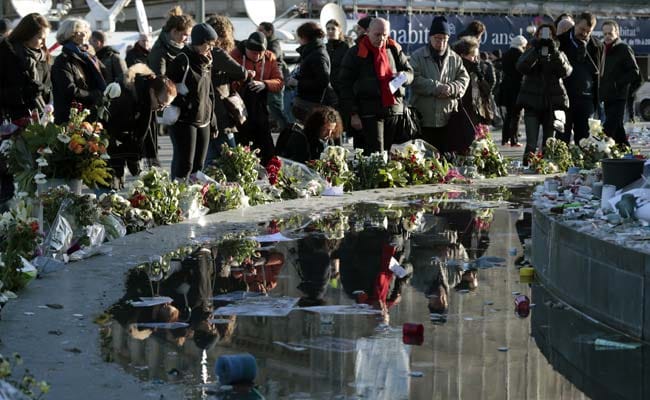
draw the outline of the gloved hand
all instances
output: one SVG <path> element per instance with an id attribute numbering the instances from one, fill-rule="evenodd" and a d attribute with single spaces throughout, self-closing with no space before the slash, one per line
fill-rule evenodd
<path id="1" fill-rule="evenodd" d="M 266 88 L 266 84 L 264 82 L 260 81 L 252 81 L 248 83 L 248 88 L 252 91 L 256 93 L 258 93 L 262 91 Z"/>

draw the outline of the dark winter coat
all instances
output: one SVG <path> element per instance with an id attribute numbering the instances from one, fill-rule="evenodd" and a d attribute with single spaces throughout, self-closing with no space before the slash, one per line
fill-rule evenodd
<path id="1" fill-rule="evenodd" d="M 156 75 L 167 75 L 167 69 L 172 60 L 179 54 L 184 47 L 172 42 L 168 32 L 162 31 L 153 46 L 148 57 L 148 65 Z"/>
<path id="2" fill-rule="evenodd" d="M 604 62 L 601 64 L 603 69 L 602 76 L 600 82 L 600 101 L 621 100 L 627 100 L 631 85 L 639 81 L 640 77 L 639 68 L 635 59 L 634 53 L 630 46 L 618 39 L 612 46 L 610 50 L 604 52 Z"/>
<path id="3" fill-rule="evenodd" d="M 151 109 L 150 84 L 147 75 L 135 74 L 132 77 L 128 76 L 120 85 L 122 89 L 120 97 L 112 100 L 109 109 L 110 117 L 105 125 L 110 137 L 109 154 L 113 157 L 126 156 L 138 158 L 142 151 L 144 139 L 147 135 L 151 135 L 152 124 L 155 114 Z"/>
<path id="4" fill-rule="evenodd" d="M 109 46 L 105 46 L 96 53 L 97 58 L 101 61 L 105 68 L 104 75 L 104 79 L 106 83 L 116 82 L 120 82 L 123 78 L 127 68 L 124 60 L 120 56 L 118 51 Z"/>
<path id="5" fill-rule="evenodd" d="M 283 64 L 283 53 L 280 40 L 274 35 L 273 35 L 269 38 L 267 38 L 267 50 L 268 50 L 275 54 L 277 62 L 281 64 L 282 62 Z"/>
<path id="6" fill-rule="evenodd" d="M 360 44 L 357 44 L 348 50 L 342 62 L 339 77 L 340 108 L 347 111 L 351 114 L 358 114 L 362 117 L 370 116 L 397 115 L 403 114 L 405 90 L 404 86 L 400 87 L 394 94 L 397 103 L 389 107 L 383 107 L 381 100 L 381 95 L 379 81 L 376 74 L 372 55 L 369 51 L 364 56 L 364 52 L 360 52 Z M 414 76 L 413 70 L 406 56 L 398 45 L 389 42 L 387 46 L 387 55 L 394 75 L 404 71 L 408 77 L 405 85 L 411 85 Z"/>
<path id="7" fill-rule="evenodd" d="M 296 78 L 298 80 L 297 93 L 297 97 L 310 102 L 320 103 L 324 102 L 330 104 L 326 98 L 328 87 L 331 91 L 330 82 L 330 59 L 325 47 L 320 41 L 317 40 L 296 48 L 301 57 L 299 68 Z"/>
<path id="8" fill-rule="evenodd" d="M 542 41 L 533 40 L 531 47 L 521 56 L 517 63 L 517 70 L 523 74 L 523 79 L 517 103 L 526 109 L 538 112 L 550 111 L 569 108 L 569 101 L 563 80 L 572 73 L 572 68 L 563 52 L 558 50 L 554 42 L 548 42 L 549 53 L 546 57 L 541 55 Z"/>
<path id="9" fill-rule="evenodd" d="M 491 96 L 492 84 L 494 81 L 493 70 L 491 76 L 485 76 L 481 62 L 472 62 L 463 58 L 463 64 L 470 77 L 470 82 L 461 100 L 465 110 L 469 113 L 474 124 L 483 123 L 489 124 L 494 116 L 491 102 L 492 100 Z"/>
<path id="10" fill-rule="evenodd" d="M 212 87 L 212 62 L 211 58 L 202 56 L 188 46 L 186 46 L 171 63 L 167 65 L 167 75 L 174 83 L 178 84 L 182 82 L 185 72 L 189 68 L 185 81 L 185 83 L 189 91 L 186 95 L 178 94 L 172 104 L 179 107 L 181 111 L 178 122 L 199 127 L 206 126 L 211 122 L 213 115 L 213 101 L 214 95 Z"/>
<path id="11" fill-rule="evenodd" d="M 503 78 L 501 82 L 497 103 L 502 106 L 510 107 L 515 105 L 521 86 L 523 75 L 517 70 L 516 65 L 518 60 L 523 55 L 523 51 L 519 48 L 513 47 L 506 51 L 503 56 L 501 62 L 503 74 Z"/>
<path id="12" fill-rule="evenodd" d="M 318 137 L 318 132 L 305 132 L 303 127 L 297 124 L 292 124 L 283 131 L 278 139 L 276 147 L 276 152 L 279 156 L 302 163 L 319 158 L 325 147 L 322 141 Z"/>
<path id="13" fill-rule="evenodd" d="M 224 103 L 224 99 L 230 95 L 230 84 L 235 81 L 239 81 L 245 79 L 246 75 L 246 70 L 226 52 L 219 48 L 215 48 L 212 53 L 213 60 L 212 67 L 212 81 L 215 94 L 214 110 L 216 115 L 219 132 L 224 133 L 235 130 L 235 123 L 231 118 Z"/>
<path id="14" fill-rule="evenodd" d="M 559 48 L 565 55 L 574 71 L 564 81 L 569 98 L 584 96 L 591 97 L 597 110 L 599 101 L 599 79 L 598 75 L 603 51 L 602 43 L 592 36 L 588 40 L 586 46 L 582 45 L 579 41 L 574 39 L 574 28 L 558 36 Z"/>
<path id="15" fill-rule="evenodd" d="M 128 50 L 126 54 L 126 64 L 128 68 L 135 64 L 140 63 L 147 64 L 149 55 L 150 54 L 150 50 L 143 48 L 140 44 L 136 42 L 132 49 Z"/>
<path id="16" fill-rule="evenodd" d="M 328 40 L 326 46 L 327 52 L 330 58 L 330 82 L 336 93 L 338 94 L 338 90 L 339 86 L 338 80 L 340 69 L 343 59 L 350 47 L 349 42 L 338 40 Z"/>
<path id="17" fill-rule="evenodd" d="M 51 69 L 54 103 L 54 111 L 55 123 L 60 124 L 68 121 L 70 108 L 73 102 L 79 103 L 85 108 L 92 109 L 100 102 L 103 97 L 102 90 L 96 85 L 95 81 L 86 69 L 86 63 L 81 57 L 63 46 L 62 52 L 56 59 Z"/>
<path id="18" fill-rule="evenodd" d="M 49 65 L 45 53 L 41 51 L 34 51 L 5 39 L 0 41 L 0 120 L 6 118 L 13 120 L 28 116 L 31 110 L 42 111 L 43 107 L 51 100 L 51 86 Z"/>

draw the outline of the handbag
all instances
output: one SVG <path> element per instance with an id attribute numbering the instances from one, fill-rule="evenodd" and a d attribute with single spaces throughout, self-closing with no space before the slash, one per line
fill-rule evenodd
<path id="1" fill-rule="evenodd" d="M 414 140 L 419 137 L 421 132 L 420 119 L 418 115 L 418 111 L 414 108 L 406 105 L 404 105 L 404 110 L 402 115 L 398 117 L 398 120 L 396 126 L 396 131 L 394 139 L 394 144 L 401 144 L 410 140 Z"/>
<path id="2" fill-rule="evenodd" d="M 223 98 L 224 104 L 229 115 L 238 127 L 240 127 L 246 122 L 248 115 L 246 106 L 241 96 L 235 90 L 228 96 Z"/>
<path id="3" fill-rule="evenodd" d="M 174 105 L 170 105 L 163 110 L 162 117 L 157 119 L 160 124 L 170 126 L 175 124 L 178 120 L 180 116 L 181 112 L 180 107 Z M 185 82 L 190 68 L 190 62 L 188 57 L 183 53 L 180 54 L 187 59 L 187 66 L 182 79 L 181 82 L 176 84 L 176 87 L 178 95 L 183 96 L 187 95 L 190 92 Z"/>

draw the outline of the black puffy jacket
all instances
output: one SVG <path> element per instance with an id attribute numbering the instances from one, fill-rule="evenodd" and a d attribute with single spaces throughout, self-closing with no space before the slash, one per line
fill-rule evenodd
<path id="1" fill-rule="evenodd" d="M 70 108 L 73 102 L 79 103 L 85 108 L 95 111 L 95 106 L 100 102 L 103 97 L 102 89 L 98 87 L 95 81 L 87 69 L 86 63 L 81 57 L 64 46 L 62 52 L 55 60 L 51 70 L 54 102 L 54 111 L 55 123 L 60 124 L 68 121 Z M 88 120 L 93 120 L 92 113 Z"/>
<path id="2" fill-rule="evenodd" d="M 531 47 L 520 57 L 517 63 L 517 69 L 523 76 L 521 88 L 516 102 L 526 109 L 541 112 L 561 109 L 566 110 L 569 106 L 569 101 L 563 80 L 571 74 L 572 68 L 565 54 L 557 48 L 557 44 L 552 41 L 545 42 L 534 40 Z M 549 49 L 548 55 L 542 55 L 543 46 Z"/>
<path id="3" fill-rule="evenodd" d="M 22 45 L 13 43 L 7 39 L 0 40 L 0 119 L 9 118 L 13 120 L 28 116 L 31 110 L 42 111 L 44 105 L 50 101 L 51 93 L 50 71 L 46 56 L 43 51 L 39 53 L 32 51 L 36 58 L 29 57 L 29 50 L 17 47 Z"/>
<path id="4" fill-rule="evenodd" d="M 523 55 L 523 51 L 518 48 L 514 47 L 506 51 L 503 56 L 501 63 L 503 73 L 503 77 L 500 85 L 499 96 L 497 100 L 498 104 L 507 107 L 513 106 L 515 103 L 521 87 L 522 78 L 522 74 L 517 70 L 516 65 L 519 59 Z"/>
<path id="5" fill-rule="evenodd" d="M 330 59 L 324 45 L 320 41 L 316 40 L 297 48 L 297 52 L 301 55 L 301 59 L 299 67 L 299 71 L 296 77 L 298 81 L 297 91 L 296 95 L 302 99 L 312 102 L 322 103 L 330 86 Z"/>
<path id="6" fill-rule="evenodd" d="M 328 40 L 326 47 L 330 60 L 331 65 L 330 72 L 330 82 L 332 86 L 338 95 L 338 87 L 340 86 L 338 82 L 338 78 L 341 65 L 346 54 L 350 47 L 349 42 L 338 40 Z"/>
<path id="7" fill-rule="evenodd" d="M 212 66 L 212 59 L 201 55 L 189 47 L 187 45 L 167 67 L 167 76 L 177 85 L 183 81 L 186 72 L 185 84 L 189 91 L 185 96 L 179 93 L 172 104 L 179 107 L 181 111 L 178 122 L 199 127 L 205 126 L 211 122 L 214 113 L 213 106 L 214 91 L 213 93 L 211 72 Z"/>

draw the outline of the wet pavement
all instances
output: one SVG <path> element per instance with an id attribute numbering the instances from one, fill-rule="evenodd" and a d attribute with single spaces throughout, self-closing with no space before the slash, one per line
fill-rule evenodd
<path id="1" fill-rule="evenodd" d="M 629 341 L 569 309 L 539 286 L 521 282 L 516 263 L 523 252 L 522 241 L 530 235 L 530 214 L 526 212 L 532 188 L 496 188 L 403 197 L 385 201 L 352 204 L 339 210 L 262 222 L 254 231 L 196 248 L 185 248 L 155 264 L 144 264 L 128 273 L 124 297 L 106 309 L 111 318 L 100 330 L 100 347 L 103 360 L 115 364 L 152 389 L 168 381 L 181 388 L 185 399 L 219 398 L 223 395 L 213 366 L 220 355 L 250 353 L 257 359 L 257 390 L 268 399 L 469 399 L 645 398 L 643 347 L 627 351 L 594 345 L 594 340 Z M 533 304 L 530 313 L 515 313 L 514 299 L 517 295 L 529 296 Z M 153 307 L 131 302 L 154 296 L 169 296 Z M 391 256 L 407 275 L 400 278 L 388 272 Z M 403 334 L 403 324 L 423 325 L 423 333 Z M 260 249 L 247 235 L 277 235 L 260 239 Z M 264 240 L 292 239 L 276 243 Z"/>

